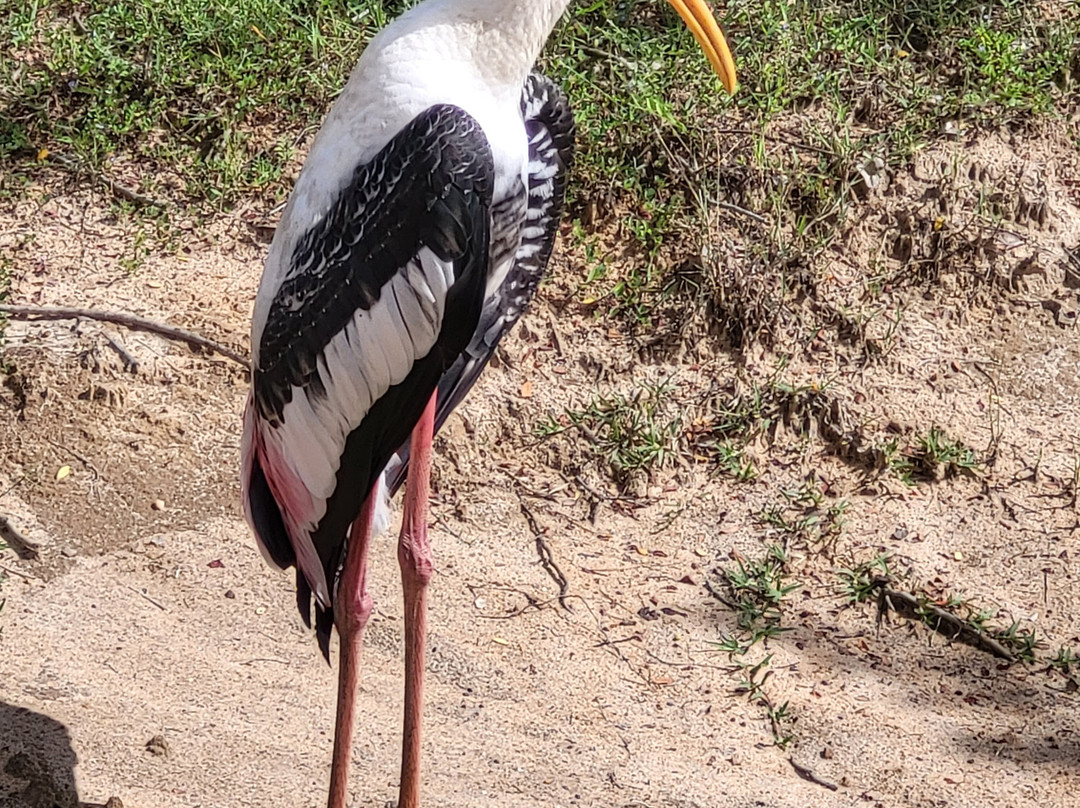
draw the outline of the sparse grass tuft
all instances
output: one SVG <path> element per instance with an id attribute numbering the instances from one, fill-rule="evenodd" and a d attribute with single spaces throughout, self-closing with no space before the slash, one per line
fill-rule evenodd
<path id="1" fill-rule="evenodd" d="M 629 394 L 616 391 L 598 395 L 584 407 L 568 409 L 560 415 L 552 415 L 536 427 L 536 434 L 544 439 L 574 428 L 582 435 L 594 454 L 607 462 L 617 483 L 624 487 L 639 476 L 665 466 L 679 453 L 705 463 L 743 483 L 756 479 L 757 471 L 746 450 L 750 442 L 764 435 L 771 435 L 781 423 L 800 435 L 808 435 L 814 427 L 829 433 L 832 413 L 825 387 L 818 385 L 792 385 L 773 378 L 740 392 L 714 388 L 704 392 L 694 407 L 674 399 L 671 380 L 635 387 Z M 831 526 L 822 535 L 834 529 L 839 532 L 846 503 L 837 503 L 824 516 Z"/>
<path id="2" fill-rule="evenodd" d="M 840 594 L 846 602 L 854 604 L 865 602 L 877 596 L 879 581 L 883 579 L 889 579 L 893 576 L 888 565 L 889 558 L 888 554 L 880 554 L 868 561 L 856 563 L 849 567 L 842 567 L 837 570 L 837 576 L 840 580 Z"/>
<path id="3" fill-rule="evenodd" d="M 952 477 L 962 473 L 972 475 L 977 474 L 984 466 L 984 462 L 975 451 L 958 440 L 950 437 L 939 427 L 933 426 L 924 434 L 916 435 L 913 442 L 904 445 L 899 437 L 891 437 L 879 446 L 886 468 L 908 485 L 914 485 L 920 480 L 932 480 Z"/>
<path id="4" fill-rule="evenodd" d="M 918 452 L 915 456 L 916 467 L 928 476 L 952 476 L 959 472 L 972 472 L 979 468 L 981 463 L 974 451 L 957 440 L 950 438 L 939 428 L 935 426 L 926 435 L 917 437 Z"/>
<path id="5" fill-rule="evenodd" d="M 740 482 L 750 482 L 757 478 L 757 471 L 752 460 L 746 456 L 745 447 L 733 441 L 721 440 L 711 445 L 714 453 L 714 461 L 718 470 Z"/>
<path id="6" fill-rule="evenodd" d="M 1009 648 L 1019 661 L 1029 664 L 1034 664 L 1037 657 L 1037 651 L 1045 646 L 1045 642 L 1038 638 L 1037 633 L 1034 629 L 1028 630 L 1021 628 L 1019 621 L 1014 621 L 1007 629 L 992 632 L 992 636 L 1005 647 Z"/>
<path id="7" fill-rule="evenodd" d="M 739 384 L 709 390 L 702 398 L 702 403 L 686 431 L 690 451 L 695 457 L 713 462 L 717 468 L 743 482 L 756 478 L 756 470 L 745 452 L 750 443 L 763 436 L 771 436 L 782 423 L 798 434 L 805 436 L 815 424 L 819 426 L 830 418 L 830 406 L 825 387 L 820 385 L 795 385 L 781 381 L 778 373 L 761 383 Z"/>
<path id="8" fill-rule="evenodd" d="M 1070 647 L 1066 646 L 1060 646 L 1054 658 L 1050 660 L 1050 667 L 1059 671 L 1068 677 L 1072 677 L 1074 668 L 1080 665 L 1080 659 Z"/>
<path id="9" fill-rule="evenodd" d="M 787 566 L 787 559 L 780 547 L 774 546 L 768 549 L 765 557 L 758 561 L 737 560 L 736 567 L 725 567 L 718 572 L 725 578 L 727 588 L 735 602 L 728 601 L 710 586 L 706 585 L 715 597 L 738 611 L 741 636 L 729 634 L 712 644 L 735 662 L 743 677 L 734 688 L 735 694 L 745 694 L 750 702 L 762 708 L 769 722 L 774 743 L 783 749 L 794 739 L 789 727 L 795 721 L 787 701 L 778 705 L 764 687 L 773 673 L 770 667 L 772 653 L 754 662 L 744 659 L 754 645 L 782 633 L 780 608 L 783 598 L 799 587 L 799 583 L 787 583 L 782 568 Z"/>
<path id="10" fill-rule="evenodd" d="M 771 545 L 761 559 L 737 558 L 734 564 L 723 567 L 717 571 L 730 598 L 724 601 L 736 611 L 738 628 L 749 636 L 746 648 L 782 632 L 782 603 L 789 594 L 801 587 L 801 583 L 790 581 L 789 560 L 785 550 L 779 545 Z"/>
<path id="11" fill-rule="evenodd" d="M 765 685 L 772 673 L 769 667 L 773 656 L 769 655 L 755 664 L 743 664 L 744 677 L 735 687 L 736 694 L 746 694 L 749 701 L 763 708 L 771 728 L 774 742 L 780 749 L 785 749 L 793 739 L 793 735 L 786 726 L 794 722 L 788 702 L 778 705 L 772 699 L 765 690 Z"/>
<path id="12" fill-rule="evenodd" d="M 0 255 L 0 302 L 4 302 L 7 298 L 11 280 L 11 259 L 4 255 Z M 5 316 L 0 314 L 0 337 L 4 332 L 4 327 L 6 320 Z"/>
<path id="13" fill-rule="evenodd" d="M 636 479 L 666 465 L 677 449 L 681 428 L 681 418 L 678 412 L 671 412 L 667 406 L 671 382 L 667 380 L 639 387 L 629 396 L 617 391 L 599 395 L 581 409 L 567 409 L 562 416 L 551 416 L 537 427 L 537 435 L 546 438 L 575 428 L 589 444 L 594 455 L 603 459 L 610 468 L 615 481 L 624 489 Z"/>

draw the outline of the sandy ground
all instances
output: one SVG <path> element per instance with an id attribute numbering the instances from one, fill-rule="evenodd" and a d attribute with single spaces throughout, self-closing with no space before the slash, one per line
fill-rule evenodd
<path id="1" fill-rule="evenodd" d="M 433 531 L 437 571 L 433 584 L 424 786 L 428 805 L 691 807 L 722 806 L 1066 806 L 1080 789 L 1080 719 L 1075 685 L 1045 663 L 1061 646 L 1080 646 L 1076 471 L 1080 448 L 1080 346 L 1075 323 L 1080 280 L 1065 254 L 1080 242 L 1080 172 L 1064 135 L 937 145 L 853 214 L 816 304 L 849 311 L 871 270 L 890 273 L 857 340 L 830 324 L 783 365 L 783 380 L 822 389 L 850 435 L 912 437 L 936 425 L 981 453 L 996 448 L 993 466 L 910 486 L 841 452 L 817 416 L 799 413 L 748 447 L 759 476 L 743 484 L 685 456 L 622 496 L 574 429 L 541 441 L 535 425 L 604 391 L 632 392 L 646 380 L 669 379 L 668 405 L 700 412 L 737 376 L 744 385 L 775 374 L 777 355 L 752 345 L 740 355 L 709 339 L 660 357 L 579 300 L 580 256 L 564 246 L 540 298 L 483 382 L 438 440 Z M 41 552 L 36 561 L 0 554 L 5 602 L 0 618 L 0 806 L 43 808 L 118 798 L 128 807 L 321 806 L 328 778 L 336 679 L 296 614 L 290 577 L 265 567 L 239 515 L 236 475 L 245 374 L 233 363 L 145 334 L 84 321 L 9 325 L 0 402 L 0 510 Z M 136 250 L 132 229 L 92 192 L 47 180 L 0 220 L 0 251 L 13 268 L 12 301 L 128 310 L 194 329 L 242 349 L 265 246 L 242 213 L 180 232 L 175 249 L 151 249 L 131 271 L 118 263 Z M 873 605 L 852 605 L 839 596 L 838 568 L 889 551 L 897 588 L 963 595 L 1042 638 L 1041 663 L 1011 665 L 899 621 L 875 629 Z M 396 796 L 401 700 L 401 606 L 392 539 L 379 539 L 373 573 L 377 610 L 367 638 L 352 804 L 381 807 Z M 736 617 L 702 586 L 736 554 L 753 558 L 778 540 L 788 543 L 791 577 L 803 585 L 784 601 L 785 633 L 733 660 L 715 644 L 736 629 Z M 810 479 L 828 504 L 847 503 L 842 532 L 827 546 L 764 524 L 758 514 Z M 1047 210 L 1012 206 L 995 228 L 975 228 L 971 213 L 989 182 L 1011 201 L 1025 193 Z M 789 714 L 776 728 L 745 686 L 747 667 L 770 656 L 763 694 Z M 938 257 L 930 278 L 898 281 L 911 253 Z M 569 584 L 565 604 L 537 552 L 546 545 Z M 139 362 L 132 374 L 110 339 Z"/>

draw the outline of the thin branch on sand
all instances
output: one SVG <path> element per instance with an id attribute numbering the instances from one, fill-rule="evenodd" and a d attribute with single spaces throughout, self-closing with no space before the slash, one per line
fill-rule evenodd
<path id="1" fill-rule="evenodd" d="M 876 580 L 878 591 L 878 623 L 891 611 L 906 619 L 922 623 L 937 633 L 951 641 L 961 643 L 998 658 L 1012 662 L 1016 661 L 1016 656 L 1002 644 L 961 618 L 933 604 L 909 594 L 886 588 L 883 578 L 879 584 Z"/>
<path id="2" fill-rule="evenodd" d="M 52 320 L 84 318 L 119 325 L 131 329 L 149 332 L 172 340 L 184 342 L 191 346 L 215 352 L 238 363 L 250 371 L 250 362 L 247 357 L 226 346 L 193 332 L 128 313 L 103 311 L 83 308 L 0 304 L 0 313 L 17 319 L 28 320 Z"/>
<path id="3" fill-rule="evenodd" d="M 0 514 L 0 538 L 13 549 L 17 556 L 23 560 L 35 560 L 39 557 L 38 545 L 28 540 L 20 533 L 6 516 Z"/>
<path id="4" fill-rule="evenodd" d="M 110 179 L 102 174 L 95 174 L 91 169 L 74 159 L 61 154 L 49 153 L 49 159 L 71 172 L 79 174 L 85 173 L 93 175 L 97 181 L 117 197 L 137 205 L 158 207 L 163 209 L 169 207 L 169 203 L 147 196 L 117 181 Z"/>

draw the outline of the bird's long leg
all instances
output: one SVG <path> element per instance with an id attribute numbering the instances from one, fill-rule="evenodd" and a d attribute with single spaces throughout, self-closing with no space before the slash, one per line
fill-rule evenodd
<path id="1" fill-rule="evenodd" d="M 353 523 L 350 531 L 345 566 L 341 574 L 334 604 L 334 618 L 340 640 L 339 679 L 335 735 L 328 808 L 345 808 L 347 795 L 347 783 L 352 747 L 355 695 L 358 680 L 360 652 L 364 630 L 372 609 L 372 598 L 367 588 L 366 575 L 372 524 L 379 494 L 377 482 L 365 501 L 360 514 Z"/>
<path id="2" fill-rule="evenodd" d="M 405 697 L 402 760 L 398 808 L 415 808 L 419 807 L 421 734 L 426 632 L 426 593 L 432 570 L 431 552 L 427 534 L 428 504 L 430 485 L 430 467 L 436 397 L 434 393 L 412 433 L 409 471 L 406 487 L 403 521 L 398 547 L 398 561 L 401 569 L 404 599 L 405 635 Z"/>

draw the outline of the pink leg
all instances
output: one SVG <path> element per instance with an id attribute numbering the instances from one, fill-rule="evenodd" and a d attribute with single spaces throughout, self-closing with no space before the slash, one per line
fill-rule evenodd
<path id="1" fill-rule="evenodd" d="M 367 497 L 360 513 L 351 528 L 345 566 L 340 579 L 334 606 L 334 618 L 339 636 L 340 651 L 337 713 L 328 808 L 346 808 L 347 784 L 354 726 L 354 702 L 359 670 L 359 658 L 364 630 L 372 609 L 372 599 L 366 586 L 366 572 L 372 525 L 378 494 L 377 488 Z"/>
<path id="2" fill-rule="evenodd" d="M 420 420 L 413 429 L 402 527 L 398 547 L 398 557 L 401 570 L 404 598 L 405 636 L 405 701 L 401 773 L 398 808 L 419 808 L 421 735 L 426 633 L 426 593 L 432 570 L 431 552 L 427 534 L 428 504 L 430 485 L 430 468 L 436 398 L 433 394 Z"/>

